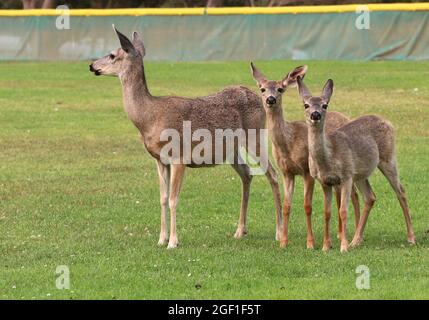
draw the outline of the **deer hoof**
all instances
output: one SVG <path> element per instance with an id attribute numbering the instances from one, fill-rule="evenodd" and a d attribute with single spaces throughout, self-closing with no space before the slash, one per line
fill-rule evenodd
<path id="1" fill-rule="evenodd" d="M 178 247 L 179 243 L 178 243 L 177 239 L 173 240 L 170 239 L 169 243 L 168 244 L 167 249 L 173 249 Z"/>
<path id="2" fill-rule="evenodd" d="M 329 241 L 327 242 L 326 242 L 323 244 L 322 251 L 326 252 L 330 250 L 332 247 L 332 245 L 330 241 Z"/>
<path id="3" fill-rule="evenodd" d="M 160 237 L 159 242 L 158 240 L 158 245 L 161 246 L 163 246 L 167 244 L 168 242 L 168 238 L 166 237 Z"/>
<path id="4" fill-rule="evenodd" d="M 411 245 L 415 245 L 416 243 L 416 241 L 414 235 L 413 236 L 408 238 L 408 243 Z"/>
<path id="5" fill-rule="evenodd" d="M 287 247 L 288 243 L 288 242 L 287 238 L 286 240 L 281 240 L 280 243 L 280 247 L 283 248 Z"/>
<path id="6" fill-rule="evenodd" d="M 239 239 L 245 236 L 246 234 L 247 236 L 247 230 L 243 229 L 237 229 L 236 233 L 234 234 L 234 238 Z"/>
<path id="7" fill-rule="evenodd" d="M 363 239 L 361 238 L 354 238 L 351 243 L 350 245 L 353 247 L 359 246 L 362 242 Z"/>
<path id="8" fill-rule="evenodd" d="M 314 242 L 312 241 L 307 241 L 307 249 L 312 250 L 314 249 Z"/>

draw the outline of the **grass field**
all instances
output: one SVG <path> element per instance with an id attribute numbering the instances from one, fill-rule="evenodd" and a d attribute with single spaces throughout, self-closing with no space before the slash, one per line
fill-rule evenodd
<path id="1" fill-rule="evenodd" d="M 398 157 L 402 181 L 407 191 L 418 245 L 411 247 L 407 245 L 404 219 L 398 201 L 384 178 L 378 171 L 371 179 L 378 200 L 369 219 L 363 246 L 341 255 L 335 235 L 338 220 L 334 213 L 331 226 L 334 248 L 328 253 L 322 252 L 322 195 L 320 187 L 316 189 L 314 205 L 315 251 L 306 250 L 305 216 L 302 207 L 302 180 L 298 180 L 290 226 L 290 246 L 281 250 L 275 240 L 275 217 L 271 191 L 265 177 L 258 177 L 253 180 L 249 212 L 249 235 L 240 241 L 233 238 L 239 211 L 240 181 L 230 166 L 188 170 L 178 208 L 178 229 L 181 246 L 173 251 L 158 247 L 159 215 L 158 183 L 155 163 L 142 146 L 137 132 L 123 111 L 119 81 L 115 78 L 95 77 L 89 73 L 87 63 L 0 63 L 0 298 L 7 299 L 135 299 L 254 299 L 374 299 L 408 298 L 429 299 L 429 198 L 427 194 L 429 170 L 429 62 L 305 62 L 310 66 L 306 83 L 314 93 L 320 91 L 327 78 L 333 77 L 336 87 L 329 109 L 340 111 L 351 117 L 372 113 L 381 114 L 396 126 Z M 146 68 L 150 89 L 156 95 L 200 96 L 214 92 L 230 84 L 243 84 L 256 89 L 247 62 L 230 63 L 148 63 Z M 285 116 L 290 119 L 303 119 L 303 110 L 295 89 L 286 93 L 284 99 Z M 300 62 L 258 62 L 268 77 L 279 79 Z M 60 265 L 68 265 L 71 275 L 70 290 L 56 290 L 56 268 Z M 365 264 L 370 270 L 371 290 L 357 290 L 355 268 Z M 351 218 L 349 231 L 354 230 Z"/>

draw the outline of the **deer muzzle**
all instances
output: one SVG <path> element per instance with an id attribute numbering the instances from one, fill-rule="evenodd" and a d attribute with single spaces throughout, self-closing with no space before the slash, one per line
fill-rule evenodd
<path id="1" fill-rule="evenodd" d="M 92 72 L 97 76 L 101 75 L 100 71 L 99 70 L 94 68 L 93 64 L 90 64 L 89 68 L 91 72 Z"/>
<path id="2" fill-rule="evenodd" d="M 266 103 L 271 106 L 272 105 L 276 104 L 276 98 L 272 96 L 270 96 L 266 99 Z"/>
<path id="3" fill-rule="evenodd" d="M 311 113 L 310 118 L 312 121 L 320 121 L 322 117 L 321 113 L 317 111 L 313 111 L 315 112 Z"/>

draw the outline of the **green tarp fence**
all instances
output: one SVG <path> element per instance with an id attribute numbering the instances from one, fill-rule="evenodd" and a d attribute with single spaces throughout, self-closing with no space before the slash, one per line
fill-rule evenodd
<path id="1" fill-rule="evenodd" d="M 118 47 L 118 41 L 110 25 L 114 23 L 119 30 L 129 35 L 135 30 L 141 33 L 146 47 L 147 60 L 158 61 L 246 60 L 294 59 L 298 60 L 317 59 L 369 60 L 378 59 L 403 60 L 420 60 L 429 58 L 429 11 L 414 12 L 408 11 L 377 11 L 369 13 L 369 29 L 356 28 L 356 21 L 361 14 L 355 12 L 339 13 L 277 14 L 172 16 L 70 16 L 70 29 L 57 29 L 57 16 L 0 17 L 0 60 L 87 60 L 102 56 L 111 50 Z"/>

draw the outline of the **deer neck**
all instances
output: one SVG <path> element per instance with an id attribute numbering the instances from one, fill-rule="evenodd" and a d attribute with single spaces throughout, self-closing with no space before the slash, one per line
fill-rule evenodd
<path id="1" fill-rule="evenodd" d="M 330 166 L 330 161 L 332 153 L 331 143 L 326 135 L 325 131 L 324 124 L 318 127 L 313 126 L 309 126 L 308 131 L 308 139 L 309 155 L 317 165 L 321 171 L 329 170 Z"/>
<path id="2" fill-rule="evenodd" d="M 289 145 L 292 141 L 293 135 L 292 129 L 288 122 L 286 122 L 283 116 L 283 111 L 281 107 L 276 107 L 268 110 L 267 115 L 268 128 L 271 139 L 274 145 L 283 149 L 288 149 Z"/>
<path id="3" fill-rule="evenodd" d="M 139 65 L 134 65 L 125 72 L 119 76 L 122 86 L 124 108 L 129 118 L 133 123 L 143 134 L 147 129 L 151 122 L 152 110 L 152 97 L 147 87 L 145 76 L 143 63 Z"/>

